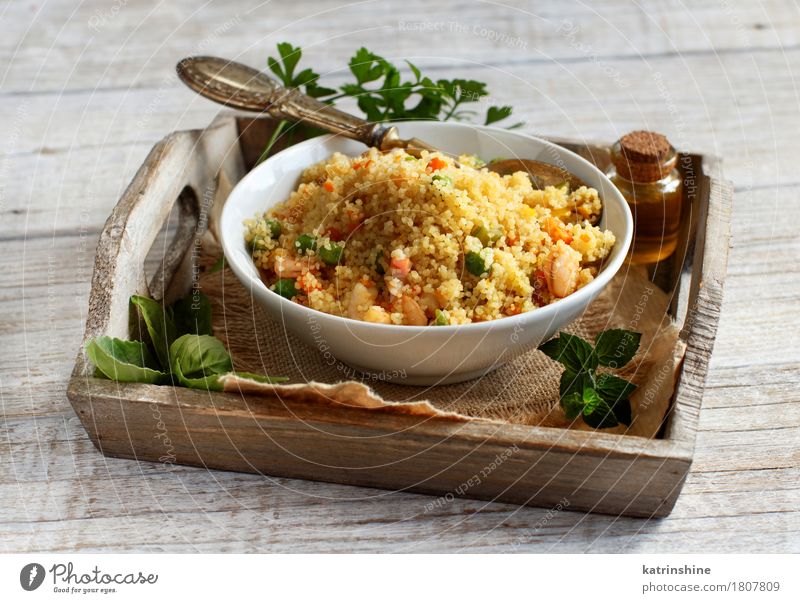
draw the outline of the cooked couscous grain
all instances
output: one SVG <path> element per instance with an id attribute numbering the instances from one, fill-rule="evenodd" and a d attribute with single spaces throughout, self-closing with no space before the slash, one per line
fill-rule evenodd
<path id="1" fill-rule="evenodd" d="M 525 172 L 502 176 L 477 166 L 468 156 L 457 162 L 437 152 L 414 159 L 400 149 L 384 154 L 372 148 L 355 159 L 338 153 L 306 170 L 290 198 L 258 218 L 247 221 L 246 242 L 265 281 L 278 292 L 301 304 L 327 313 L 384 324 L 427 325 L 459 324 L 496 319 L 525 312 L 566 296 L 591 281 L 615 242 L 614 234 L 594 226 L 603 208 L 596 189 L 582 187 L 570 192 L 567 185 L 536 190 Z M 294 279 L 295 289 L 287 286 L 286 279 Z"/>

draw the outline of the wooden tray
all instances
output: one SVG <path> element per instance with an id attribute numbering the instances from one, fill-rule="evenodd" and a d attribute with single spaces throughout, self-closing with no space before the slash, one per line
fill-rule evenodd
<path id="1" fill-rule="evenodd" d="M 727 261 L 732 188 L 720 175 L 717 162 L 708 156 L 682 156 L 682 167 L 694 186 L 687 186 L 685 220 L 678 252 L 658 269 L 660 287 L 674 292 L 670 313 L 682 323 L 687 350 L 671 410 L 660 438 L 652 439 L 540 427 L 428 419 L 422 422 L 413 416 L 265 397 L 250 402 L 237 395 L 141 384 L 124 384 L 93 377 L 93 368 L 80 352 L 66 393 L 92 441 L 102 453 L 109 456 L 385 488 L 549 507 L 568 501 L 569 509 L 643 517 L 664 516 L 671 511 L 690 467 L 708 362 L 715 338 Z M 197 232 L 203 229 L 217 188 L 221 171 L 232 184 L 238 181 L 256 160 L 274 124 L 269 119 L 225 115 L 204 131 L 178 131 L 156 144 L 107 221 L 98 244 L 84 341 L 99 335 L 130 337 L 129 297 L 134 293 L 175 298 L 189 290 L 194 262 Z M 146 283 L 144 264 L 147 254 L 170 215 L 180 217 L 157 276 Z M 556 141 L 603 166 L 607 161 L 606 146 Z"/>

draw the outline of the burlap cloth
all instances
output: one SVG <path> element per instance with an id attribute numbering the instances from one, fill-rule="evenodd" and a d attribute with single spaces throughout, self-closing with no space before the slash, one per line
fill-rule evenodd
<path id="1" fill-rule="evenodd" d="M 359 372 L 339 370 L 325 362 L 317 350 L 307 346 L 266 315 L 229 269 L 214 272 L 209 269 L 220 253 L 213 239 L 207 237 L 201 260 L 200 288 L 212 299 L 214 334 L 226 343 L 233 356 L 235 370 L 290 377 L 290 386 L 267 386 L 231 378 L 226 384 L 226 391 L 240 391 L 246 395 L 276 395 L 288 402 L 298 398 L 412 414 L 445 416 L 459 420 L 482 419 L 522 424 L 589 429 L 581 420 L 567 421 L 558 403 L 558 388 L 561 366 L 537 350 L 528 352 L 484 377 L 459 384 L 430 387 L 414 387 L 374 380 L 357 383 Z M 655 437 L 668 409 L 685 346 L 678 338 L 678 329 L 666 314 L 669 297 L 648 280 L 644 270 L 625 266 L 581 317 L 565 330 L 591 340 L 598 332 L 610 328 L 626 328 L 643 333 L 640 349 L 633 361 L 616 373 L 639 385 L 632 398 L 634 422 L 627 432 L 631 435 Z M 627 430 L 621 426 L 606 431 L 623 433 Z"/>

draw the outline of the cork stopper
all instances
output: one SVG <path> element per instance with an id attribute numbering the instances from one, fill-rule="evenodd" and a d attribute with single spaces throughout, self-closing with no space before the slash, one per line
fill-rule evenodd
<path id="1" fill-rule="evenodd" d="M 612 149 L 611 158 L 617 170 L 622 177 L 635 182 L 654 182 L 668 175 L 675 166 L 677 159 L 676 153 L 666 137 L 659 133 L 641 130 L 628 133 L 617 142 Z"/>

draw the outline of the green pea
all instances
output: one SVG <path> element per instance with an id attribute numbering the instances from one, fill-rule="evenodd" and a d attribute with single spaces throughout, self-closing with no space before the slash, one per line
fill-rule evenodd
<path id="1" fill-rule="evenodd" d="M 273 285 L 272 290 L 279 295 L 287 299 L 291 299 L 296 296 L 299 292 L 297 288 L 295 279 L 280 279 Z"/>
<path id="2" fill-rule="evenodd" d="M 282 225 L 278 220 L 274 219 L 268 219 L 266 222 L 267 228 L 269 232 L 272 239 L 277 239 L 281 235 L 282 229 Z"/>
<path id="3" fill-rule="evenodd" d="M 308 234 L 301 234 L 296 240 L 294 244 L 295 248 L 301 256 L 308 250 L 316 251 L 316 237 Z"/>
<path id="4" fill-rule="evenodd" d="M 341 258 L 343 251 L 343 246 L 333 242 L 331 242 L 326 245 L 319 248 L 317 252 L 321 260 L 328 265 L 337 265 Z"/>
<path id="5" fill-rule="evenodd" d="M 488 268 L 484 259 L 479 253 L 471 251 L 465 254 L 465 266 L 468 272 L 476 276 L 481 277 L 488 274 Z"/>
<path id="6" fill-rule="evenodd" d="M 446 312 L 441 310 L 437 309 L 435 311 L 435 315 L 434 326 L 446 326 L 450 324 L 449 318 Z"/>

